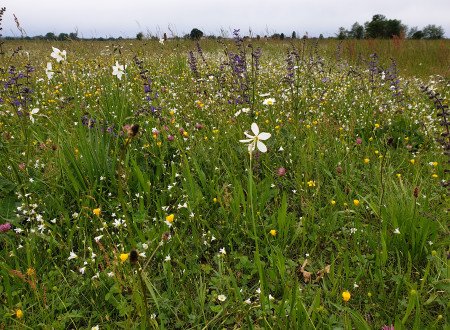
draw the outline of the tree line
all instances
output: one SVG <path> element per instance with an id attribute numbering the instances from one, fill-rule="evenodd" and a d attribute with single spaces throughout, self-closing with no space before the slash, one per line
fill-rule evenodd
<path id="1" fill-rule="evenodd" d="M 440 39 L 444 37 L 445 33 L 443 27 L 432 24 L 426 26 L 420 31 L 417 26 L 409 28 L 407 25 L 401 23 L 401 20 L 395 19 L 387 19 L 383 14 L 375 14 L 370 22 L 365 22 L 363 26 L 356 21 L 348 31 L 344 27 L 340 27 L 336 37 L 340 40 L 350 38 L 354 39 L 373 38 L 373 39 L 378 38 L 387 39 L 392 38 L 395 36 L 400 37 L 404 37 L 412 39 Z"/>

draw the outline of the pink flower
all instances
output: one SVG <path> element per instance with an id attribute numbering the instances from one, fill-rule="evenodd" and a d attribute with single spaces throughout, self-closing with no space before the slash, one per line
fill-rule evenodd
<path id="1" fill-rule="evenodd" d="M 0 225 L 0 232 L 7 232 L 11 227 L 10 223 L 8 222 L 4 223 L 6 224 Z"/>
<path id="2" fill-rule="evenodd" d="M 382 330 L 395 330 L 393 325 L 387 326 L 389 325 L 384 325 L 382 328 Z"/>
<path id="3" fill-rule="evenodd" d="M 360 138 L 359 137 L 356 141 L 357 144 L 361 144 L 362 143 L 362 139 Z"/>
<path id="4" fill-rule="evenodd" d="M 198 123 L 197 125 L 197 129 L 200 130 L 201 130 L 203 126 L 202 125 Z"/>
<path id="5" fill-rule="evenodd" d="M 406 147 L 407 149 L 411 149 L 413 147 L 411 145 L 407 145 Z"/>
<path id="6" fill-rule="evenodd" d="M 169 141 L 173 141 L 174 139 L 174 137 L 170 135 L 169 134 L 168 139 Z"/>
<path id="7" fill-rule="evenodd" d="M 285 172 L 285 168 L 281 167 L 278 171 L 278 175 L 281 176 L 285 175 L 286 171 Z"/>
<path id="8" fill-rule="evenodd" d="M 24 169 L 26 165 L 23 163 L 22 162 L 19 166 L 20 169 Z"/>

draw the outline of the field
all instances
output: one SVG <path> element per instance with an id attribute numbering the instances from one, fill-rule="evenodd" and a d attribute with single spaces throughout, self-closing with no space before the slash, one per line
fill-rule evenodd
<path id="1" fill-rule="evenodd" d="M 0 111 L 0 327 L 4 329 L 236 329 L 392 329 L 441 329 L 449 327 L 449 172 L 449 75 L 450 41 L 376 40 L 347 41 L 325 40 L 243 40 L 237 31 L 231 40 L 143 40 L 53 42 L 9 41 L 2 44 Z"/>

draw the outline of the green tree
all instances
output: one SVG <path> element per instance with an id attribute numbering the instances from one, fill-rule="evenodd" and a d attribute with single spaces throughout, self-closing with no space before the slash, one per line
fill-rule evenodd
<path id="1" fill-rule="evenodd" d="M 338 40 L 343 40 L 347 38 L 347 34 L 348 34 L 344 27 L 340 27 L 338 33 L 337 32 L 336 36 Z"/>
<path id="2" fill-rule="evenodd" d="M 366 22 L 365 24 L 366 36 L 370 38 L 391 38 L 395 35 L 400 36 L 408 28 L 404 25 L 402 25 L 400 20 L 395 19 L 387 20 L 385 16 L 380 14 L 373 15 L 372 22 Z"/>
<path id="3" fill-rule="evenodd" d="M 362 39 L 364 36 L 364 27 L 357 22 L 355 22 L 352 26 L 352 27 L 348 34 L 350 38 L 358 39 Z"/>
<path id="4" fill-rule="evenodd" d="M 423 37 L 427 39 L 439 39 L 443 38 L 444 34 L 445 34 L 444 30 L 441 26 L 431 25 L 427 25 L 423 30 Z"/>
<path id="5" fill-rule="evenodd" d="M 296 39 L 296 33 L 294 30 L 292 33 L 292 39 Z"/>
<path id="6" fill-rule="evenodd" d="M 67 33 L 60 33 L 58 37 L 58 40 L 63 41 L 67 40 L 69 36 Z"/>
<path id="7" fill-rule="evenodd" d="M 57 40 L 57 36 L 53 33 L 52 32 L 48 32 L 45 36 L 45 39 L 48 40 Z"/>
<path id="8" fill-rule="evenodd" d="M 203 36 L 203 32 L 200 30 L 196 28 L 195 28 L 191 30 L 190 35 L 190 39 L 194 40 L 198 40 Z"/>
<path id="9" fill-rule="evenodd" d="M 141 32 L 139 32 L 138 34 L 137 32 L 136 39 L 140 41 L 143 40 L 144 34 Z"/>
<path id="10" fill-rule="evenodd" d="M 284 40 L 285 38 L 285 37 L 284 33 L 281 33 L 280 36 L 280 40 Z"/>

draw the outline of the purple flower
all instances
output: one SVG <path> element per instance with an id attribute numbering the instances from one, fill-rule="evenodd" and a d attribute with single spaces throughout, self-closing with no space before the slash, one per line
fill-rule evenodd
<path id="1" fill-rule="evenodd" d="M 387 326 L 389 325 L 384 325 L 382 328 L 382 330 L 394 330 L 394 326 L 393 325 Z"/>
<path id="2" fill-rule="evenodd" d="M 168 139 L 169 141 L 173 141 L 174 139 L 174 137 L 170 135 L 169 134 Z"/>
<path id="3" fill-rule="evenodd" d="M 10 223 L 8 222 L 4 223 L 6 224 L 0 225 L 0 232 L 7 232 L 11 227 Z"/>
<path id="4" fill-rule="evenodd" d="M 201 130 L 203 126 L 202 125 L 198 123 L 197 125 L 197 129 L 200 130 Z"/>

